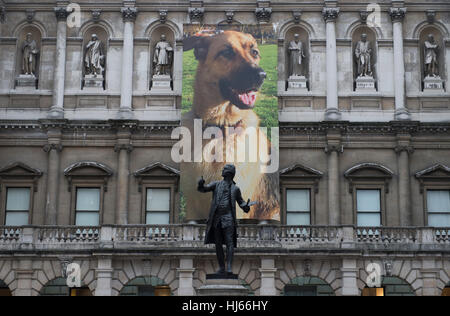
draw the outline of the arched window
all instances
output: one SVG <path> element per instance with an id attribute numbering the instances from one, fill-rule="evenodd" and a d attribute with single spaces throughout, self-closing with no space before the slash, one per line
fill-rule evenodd
<path id="1" fill-rule="evenodd" d="M 66 279 L 61 277 L 48 282 L 40 291 L 40 296 L 92 296 L 90 289 L 86 287 L 76 288 L 69 288 L 66 283 Z"/>
<path id="2" fill-rule="evenodd" d="M 292 279 L 290 283 L 286 285 L 283 292 L 285 296 L 336 296 L 333 290 L 329 284 L 323 280 L 317 277 L 298 277 L 293 279 Z"/>
<path id="3" fill-rule="evenodd" d="M 172 294 L 170 287 L 162 280 L 156 277 L 138 277 L 128 282 L 122 289 L 119 294 L 121 296 L 171 296 Z"/>

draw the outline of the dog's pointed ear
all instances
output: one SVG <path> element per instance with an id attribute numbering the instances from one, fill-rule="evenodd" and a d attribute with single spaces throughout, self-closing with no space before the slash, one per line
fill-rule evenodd
<path id="1" fill-rule="evenodd" d="M 194 54 L 197 60 L 205 60 L 208 53 L 210 42 L 210 37 L 208 36 L 190 36 L 192 37 L 185 38 L 183 41 L 183 49 L 184 51 L 188 51 L 194 49 Z"/>

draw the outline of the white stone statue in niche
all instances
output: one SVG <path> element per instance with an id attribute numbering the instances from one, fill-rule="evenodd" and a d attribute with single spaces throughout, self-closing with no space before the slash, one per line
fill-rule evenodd
<path id="1" fill-rule="evenodd" d="M 88 43 L 85 48 L 85 55 L 84 59 L 85 69 L 84 88 L 92 88 L 96 89 L 103 88 L 104 78 L 104 73 L 105 57 L 103 49 L 103 45 L 96 34 L 93 34 L 90 41 Z"/>
<path id="2" fill-rule="evenodd" d="M 22 47 L 23 59 L 23 66 L 22 73 L 25 75 L 30 75 L 35 76 L 36 72 L 37 56 L 38 58 L 39 50 L 36 42 L 32 37 L 32 35 L 33 34 L 29 33 L 26 35 L 26 39 Z"/>
<path id="3" fill-rule="evenodd" d="M 98 38 L 96 34 L 93 34 L 91 39 L 86 46 L 85 62 L 86 74 L 89 75 L 102 75 L 103 71 L 104 53 L 103 54 L 102 42 Z"/>
<path id="4" fill-rule="evenodd" d="M 300 40 L 299 34 L 294 34 L 294 40 L 290 42 L 288 47 L 289 63 L 289 69 L 288 90 L 290 92 L 303 92 L 307 91 L 307 80 L 303 73 L 304 60 L 306 57 L 304 49 L 303 44 Z"/>
<path id="5" fill-rule="evenodd" d="M 153 58 L 154 74 L 152 80 L 152 91 L 167 91 L 171 90 L 171 71 L 173 60 L 173 49 L 169 42 L 166 39 L 166 35 L 162 34 L 159 42 L 156 44 Z"/>
<path id="6" fill-rule="evenodd" d="M 373 76 L 372 63 L 372 54 L 373 52 L 371 43 L 368 40 L 368 35 L 364 33 L 361 36 L 361 40 L 357 44 L 355 50 L 355 54 L 357 66 L 356 91 L 359 92 L 375 92 L 375 80 Z"/>
<path id="7" fill-rule="evenodd" d="M 436 93 L 444 93 L 444 86 L 443 81 L 439 75 L 439 62 L 438 58 L 439 52 L 439 45 L 437 44 L 433 35 L 429 34 L 427 39 L 424 43 L 424 68 L 425 66 L 424 90 L 425 92 Z"/>
<path id="8" fill-rule="evenodd" d="M 31 33 L 28 33 L 24 42 L 21 47 L 22 57 L 22 66 L 21 73 L 16 79 L 16 88 L 22 89 L 37 88 L 37 76 L 36 78 L 37 64 L 38 56 L 40 52 L 38 46 Z"/>

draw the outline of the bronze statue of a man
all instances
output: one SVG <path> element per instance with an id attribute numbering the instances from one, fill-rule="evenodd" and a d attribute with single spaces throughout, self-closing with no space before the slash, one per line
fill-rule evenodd
<path id="1" fill-rule="evenodd" d="M 224 180 L 215 182 L 205 185 L 205 181 L 202 176 L 198 183 L 198 191 L 204 193 L 209 192 L 213 192 L 213 197 L 205 237 L 205 244 L 215 244 L 217 257 L 220 269 L 217 274 L 225 274 L 225 261 L 223 245 L 227 246 L 227 273 L 232 275 L 232 266 L 234 254 L 234 248 L 237 247 L 237 232 L 236 209 L 236 201 L 245 213 L 249 213 L 251 204 L 249 199 L 247 203 L 243 200 L 240 189 L 233 180 L 235 176 L 236 172 L 234 165 L 226 165 L 223 170 L 222 175 Z"/>

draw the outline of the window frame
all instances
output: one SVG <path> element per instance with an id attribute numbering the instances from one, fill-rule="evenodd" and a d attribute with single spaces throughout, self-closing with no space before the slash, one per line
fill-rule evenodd
<path id="1" fill-rule="evenodd" d="M 375 184 L 361 184 L 361 183 L 354 186 L 353 193 L 353 207 L 354 211 L 353 214 L 354 218 L 355 226 L 358 227 L 358 213 L 362 213 L 371 214 L 380 213 L 380 227 L 386 226 L 386 196 L 385 198 L 386 190 L 383 185 Z M 357 197 L 357 193 L 361 190 L 376 190 L 380 191 L 380 212 L 358 212 Z M 372 227 L 377 227 L 376 225 Z"/>
<path id="2" fill-rule="evenodd" d="M 422 188 L 423 190 L 424 210 L 424 222 L 426 227 L 432 227 L 429 224 L 428 200 L 428 191 L 450 191 L 450 184 L 434 184 L 428 183 L 430 184 L 424 184 Z M 448 213 L 439 213 L 433 212 L 430 214 L 448 214 L 450 217 L 450 212 Z M 440 227 L 435 226 L 438 228 Z"/>
<path id="3" fill-rule="evenodd" d="M 76 216 L 78 211 L 77 208 L 77 201 L 78 189 L 98 189 L 100 194 L 99 201 L 99 208 L 98 212 L 99 216 L 99 224 L 92 227 L 101 226 L 103 223 L 104 196 L 105 190 L 103 184 L 93 182 L 89 182 L 83 183 L 84 182 L 76 183 L 79 181 L 74 181 L 76 182 L 72 185 L 71 196 L 71 222 L 74 226 L 78 226 L 76 223 Z M 80 211 L 87 213 L 94 213 L 94 211 Z"/>
<path id="4" fill-rule="evenodd" d="M 143 181 L 141 189 L 142 194 L 141 209 L 141 215 L 140 219 L 142 224 L 149 225 L 146 221 L 146 215 L 151 212 L 147 210 L 147 189 L 169 189 L 170 194 L 169 199 L 170 199 L 169 204 L 169 224 L 175 223 L 175 198 L 174 200 L 175 192 L 175 188 L 174 184 L 155 181 L 156 179 L 152 181 Z"/>
<path id="5" fill-rule="evenodd" d="M 2 203 L 0 211 L 1 216 L 0 219 L 0 226 L 4 226 L 6 225 L 7 205 L 7 201 L 8 189 L 13 188 L 25 188 L 30 190 L 30 198 L 28 210 L 28 223 L 21 226 L 26 226 L 31 225 L 33 216 L 34 196 L 35 191 L 34 189 L 34 185 L 28 181 L 16 180 L 18 181 L 9 180 L 8 182 L 4 182 L 1 189 L 1 199 Z"/>
<path id="6" fill-rule="evenodd" d="M 311 226 L 315 225 L 316 221 L 315 216 L 315 212 L 312 210 L 315 210 L 315 191 L 314 185 L 310 184 L 297 185 L 295 184 L 285 184 L 282 186 L 283 206 L 282 204 L 283 212 L 283 219 L 282 219 L 284 224 L 287 225 L 287 217 L 288 213 L 287 206 L 287 191 L 290 190 L 308 190 L 309 192 L 310 208 L 309 212 L 310 218 L 310 225 L 306 226 Z M 292 213 L 296 213 L 305 214 L 308 212 L 289 212 Z"/>
<path id="7" fill-rule="evenodd" d="M 70 215 L 70 221 L 71 225 L 76 226 L 76 217 L 77 209 L 76 211 L 77 193 L 78 189 L 87 188 L 85 189 L 94 188 L 100 189 L 100 199 L 99 222 L 99 226 L 103 225 L 104 208 L 104 204 L 105 192 L 107 192 L 105 183 L 100 179 L 72 179 L 70 187 L 71 198 Z"/>

